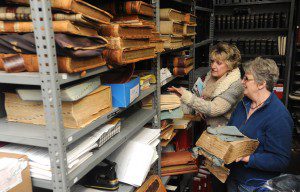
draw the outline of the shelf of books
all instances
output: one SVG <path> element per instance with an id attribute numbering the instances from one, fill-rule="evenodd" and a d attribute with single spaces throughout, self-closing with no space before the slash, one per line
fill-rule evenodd
<path id="1" fill-rule="evenodd" d="M 289 3 L 292 1 L 290 0 L 270 0 L 254 1 L 250 1 L 252 2 L 248 1 L 248 2 L 244 1 L 237 3 L 230 2 L 226 3 L 223 2 L 225 1 L 220 0 L 216 0 L 216 4 L 215 5 L 216 7 L 221 6 L 219 7 L 230 6 L 237 6 L 254 5 L 263 5 L 283 3 Z"/>
<path id="2" fill-rule="evenodd" d="M 197 24 L 194 9 L 195 2 L 177 0 L 173 2 L 187 5 L 188 9 L 184 11 L 158 6 L 160 1 L 154 1 L 152 5 L 142 1 L 123 2 L 105 1 L 101 5 L 91 1 L 83 3 L 73 0 L 68 0 L 72 6 L 62 5 L 59 0 L 5 0 L 10 3 L 5 13 L 14 10 L 13 21 L 10 16 L 2 20 L 5 27 L 12 23 L 19 28 L 3 27 L 7 30 L 1 37 L 0 46 L 0 84 L 2 89 L 0 96 L 0 142 L 7 142 L 0 148 L 0 152 L 20 153 L 28 155 L 32 180 L 35 187 L 67 192 L 78 183 L 82 184 L 89 173 L 107 158 L 118 160 L 114 152 L 125 150 L 126 146 L 131 144 L 136 135 L 146 130 L 145 125 L 160 128 L 160 105 L 160 88 L 174 80 L 178 76 L 191 75 L 195 60 L 194 56 L 196 29 Z M 153 164 L 153 159 L 160 160 L 159 133 L 155 132 L 151 142 L 147 143 L 149 152 L 157 148 L 149 158 L 149 165 Z M 125 192 L 133 190 L 142 184 L 142 179 L 137 181 L 129 181 L 131 185 L 123 183 L 119 184 L 119 191 Z M 160 61 L 165 56 L 172 58 L 172 75 L 168 68 L 162 68 Z M 151 108 L 141 106 L 150 95 L 154 101 Z M 131 15 L 131 10 L 116 8 L 130 5 L 137 13 Z M 179 22 L 173 22 L 172 12 L 179 13 Z M 197 6 L 200 11 L 213 12 L 210 8 Z M 139 73 L 135 68 L 143 66 L 147 70 Z M 208 44 L 211 40 L 202 41 L 198 46 Z M 154 70 L 149 69 L 148 62 L 155 66 Z M 158 23 L 153 22 L 159 16 Z"/>

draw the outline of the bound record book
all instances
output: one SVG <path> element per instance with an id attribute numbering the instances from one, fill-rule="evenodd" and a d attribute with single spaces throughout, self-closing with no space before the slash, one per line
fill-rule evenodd
<path id="1" fill-rule="evenodd" d="M 71 102 L 62 102 L 62 114 L 64 126 L 68 128 L 82 128 L 98 118 L 112 110 L 112 101 L 111 90 L 109 86 L 101 86 L 85 97 L 77 101 Z M 5 107 L 7 114 L 7 120 L 9 121 L 42 125 L 45 125 L 45 116 L 42 101 L 24 101 L 15 93 L 5 93 Z"/>
<path id="2" fill-rule="evenodd" d="M 172 21 L 181 22 L 185 21 L 185 14 L 177 10 L 169 8 L 164 8 L 160 9 L 160 19 L 163 21 Z"/>
<path id="3" fill-rule="evenodd" d="M 39 70 L 38 58 L 37 55 L 27 54 L 18 54 L 20 55 L 12 54 L 0 54 L 0 70 L 4 70 L 8 72 L 20 72 L 18 69 L 20 68 L 25 69 L 20 71 L 34 72 L 38 72 Z M 59 73 L 74 73 L 84 71 L 86 70 L 95 68 L 106 65 L 106 61 L 101 57 L 81 58 L 61 57 L 57 57 L 58 69 Z M 14 57 L 17 57 L 17 59 L 22 61 L 16 61 Z"/>
<path id="4" fill-rule="evenodd" d="M 95 19 L 102 23 L 109 23 L 112 18 L 112 15 L 107 12 L 92 5 L 82 0 L 50 0 L 51 6 L 54 9 L 60 10 L 69 13 L 79 13 L 83 15 L 88 18 Z M 20 4 L 25 5 L 29 5 L 29 0 L 5 0 L 8 2 Z"/>
<path id="5" fill-rule="evenodd" d="M 153 46 L 147 46 L 143 47 L 134 48 L 120 49 L 108 49 L 103 51 L 103 57 L 106 58 L 106 59 L 109 64 L 124 65 L 131 63 L 133 63 L 144 60 L 150 59 L 155 57 L 155 53 L 154 48 Z"/>
<path id="6" fill-rule="evenodd" d="M 193 65 L 183 68 L 181 67 L 174 67 L 173 70 L 173 75 L 177 76 L 181 76 L 189 74 L 190 71 L 194 68 Z"/>
<path id="7" fill-rule="evenodd" d="M 113 23 L 129 24 L 140 25 L 149 25 L 153 27 L 154 29 L 155 23 L 153 20 L 153 18 L 143 16 L 139 15 L 120 15 L 122 16 L 117 16 L 112 19 Z"/>
<path id="8" fill-rule="evenodd" d="M 198 25 L 194 24 L 184 24 L 183 31 L 183 35 L 186 36 L 192 36 L 196 35 L 196 26 Z"/>
<path id="9" fill-rule="evenodd" d="M 160 24 L 160 34 L 165 35 L 177 35 L 182 36 L 183 34 L 183 25 L 181 23 L 172 21 L 161 21 Z"/>
<path id="10" fill-rule="evenodd" d="M 53 29 L 55 33 L 63 33 L 76 35 L 87 36 L 98 36 L 98 34 L 96 30 L 86 27 L 81 26 L 66 20 L 67 21 L 53 21 Z M 5 33 L 29 33 L 34 31 L 33 21 L 32 23 L 31 21 L 25 22 L 20 22 L 0 21 L 0 32 Z"/>
<path id="11" fill-rule="evenodd" d="M 193 59 L 195 58 L 191 57 L 174 57 L 173 62 L 173 66 L 176 67 L 187 67 L 193 64 Z"/>
<path id="12" fill-rule="evenodd" d="M 102 5 L 103 9 L 113 14 L 114 15 L 134 15 L 134 14 L 146 16 L 150 17 L 154 17 L 154 7 L 151 5 L 145 2 L 141 1 L 125 1 L 127 2 L 118 1 L 116 2 L 114 1 L 109 0 L 102 3 Z"/>
<path id="13" fill-rule="evenodd" d="M 109 37 L 118 37 L 122 38 L 133 39 L 150 38 L 152 35 L 152 27 L 150 26 L 144 25 L 140 25 L 122 24 L 112 24 L 108 25 L 101 25 L 99 31 L 101 35 Z"/>
<path id="14" fill-rule="evenodd" d="M 30 7 L 0 7 L 0 20 L 3 21 L 31 21 L 32 17 L 30 11 Z M 94 28 L 101 24 L 105 24 L 109 23 L 95 18 L 88 17 L 80 13 L 75 14 L 61 13 L 53 13 L 52 16 L 53 21 L 61 21 L 68 20 L 75 23 L 88 26 Z"/>
<path id="15" fill-rule="evenodd" d="M 161 167 L 165 167 L 177 165 L 181 165 L 196 164 L 197 160 L 197 159 L 194 158 L 191 152 L 187 151 L 178 151 L 176 152 L 165 152 L 161 154 L 162 158 L 161 159 Z"/>
<path id="16" fill-rule="evenodd" d="M 175 49 L 179 48 L 183 46 L 183 37 L 179 36 L 167 35 L 162 35 L 161 38 L 164 42 L 164 48 L 167 49 Z"/>
<path id="17" fill-rule="evenodd" d="M 190 13 L 186 13 L 185 16 L 185 20 L 184 21 L 189 24 L 196 24 L 197 20 L 197 19 L 196 15 L 194 15 Z"/>
<path id="18" fill-rule="evenodd" d="M 147 39 L 128 39 L 117 37 L 106 37 L 104 38 L 108 40 L 108 48 L 111 49 L 124 49 L 138 47 L 150 46 L 150 40 L 146 38 Z"/>
<path id="19" fill-rule="evenodd" d="M 95 90 L 101 85 L 100 78 L 98 77 L 94 77 L 94 78 L 81 82 L 77 83 L 64 87 L 61 88 L 61 100 L 64 101 L 76 101 L 83 98 Z M 21 87 L 23 88 L 17 88 L 16 91 L 22 100 L 29 101 L 42 101 L 42 94 L 41 89 L 37 89 L 25 88 Z"/>

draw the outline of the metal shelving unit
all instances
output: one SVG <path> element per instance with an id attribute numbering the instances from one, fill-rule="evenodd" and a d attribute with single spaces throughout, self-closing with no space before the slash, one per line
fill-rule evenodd
<path id="1" fill-rule="evenodd" d="M 240 39 L 243 37 L 247 39 L 251 38 L 255 39 L 258 34 L 257 32 L 267 32 L 264 34 L 260 34 L 265 38 L 267 37 L 277 39 L 278 36 L 284 34 L 287 36 L 286 51 L 286 55 L 271 55 L 249 54 L 242 54 L 242 58 L 247 58 L 245 59 L 253 58 L 258 56 L 262 56 L 264 57 L 273 59 L 280 62 L 284 61 L 285 64 L 283 75 L 279 78 L 284 79 L 284 94 L 283 101 L 286 106 L 288 104 L 289 86 L 289 81 L 291 74 L 291 70 L 292 60 L 294 32 L 293 31 L 295 7 L 295 0 L 282 0 L 266 1 L 262 1 L 251 2 L 239 3 L 215 4 L 216 10 L 220 13 L 224 14 L 224 11 L 228 16 L 228 12 L 231 12 L 230 6 L 251 6 L 251 8 L 257 8 L 259 9 L 253 9 L 255 13 L 256 10 L 260 13 L 266 13 L 274 11 L 274 9 L 282 11 L 281 9 L 288 13 L 288 19 L 289 19 L 287 28 L 270 28 L 248 29 L 240 29 L 224 30 L 216 32 L 217 40 L 225 40 L 219 37 L 224 34 L 225 39 L 229 39 L 237 35 L 232 33 L 238 33 Z M 268 6 L 267 5 L 272 5 L 276 6 L 273 9 Z M 261 6 L 265 5 L 267 6 Z"/>
<path id="2" fill-rule="evenodd" d="M 252 2 L 238 3 L 222 4 L 216 4 L 215 6 L 221 7 L 234 6 L 238 6 L 253 5 L 263 5 L 268 4 L 283 3 L 289 3 L 292 1 L 290 0 L 271 0 L 269 1 L 260 1 Z"/>
<path id="3" fill-rule="evenodd" d="M 46 126 L 9 122 L 3 117 L 0 118 L 0 141 L 2 141 L 48 148 L 51 163 L 52 177 L 52 181 L 33 178 L 33 186 L 47 189 L 51 189 L 56 192 L 69 192 L 71 187 L 76 183 L 95 166 L 134 135 L 148 122 L 152 120 L 153 128 L 160 128 L 160 102 L 161 86 L 174 80 L 177 77 L 171 77 L 161 84 L 160 79 L 161 55 L 176 51 L 187 49 L 191 50 L 195 57 L 195 44 L 174 50 L 170 50 L 157 54 L 157 56 L 153 61 L 153 70 L 157 79 L 157 83 L 146 90 L 141 92 L 140 96 L 127 108 L 115 108 L 111 111 L 82 129 L 68 129 L 63 127 L 62 112 L 62 103 L 60 97 L 60 85 L 100 74 L 110 69 L 106 66 L 87 71 L 86 75 L 58 73 L 56 52 L 52 24 L 52 18 L 50 0 L 31 0 L 30 4 L 34 26 L 34 34 L 36 42 L 40 73 L 10 73 L 0 72 L 0 84 L 36 85 L 41 87 L 45 112 Z M 124 116 L 122 123 L 121 132 L 112 138 L 94 153 L 95 154 L 68 175 L 66 150 L 69 145 L 121 113 L 123 112 Z M 142 109 L 134 110 L 127 110 L 132 106 L 147 96 L 153 94 L 154 108 L 151 110 Z M 190 6 L 193 14 L 196 10 L 209 12 L 213 16 L 213 10 L 201 7 L 196 7 L 196 1 L 189 3 L 179 0 L 172 1 Z M 155 7 L 157 28 L 159 32 L 159 16 L 160 0 L 151 0 L 152 3 Z M 135 190 L 132 186 L 121 184 L 119 191 L 125 192 Z M 197 47 L 212 43 L 212 37 L 210 34 L 210 38 L 198 44 Z M 157 174 L 160 174 L 160 161 L 157 161 Z M 192 71 L 189 84 L 193 84 L 193 73 Z M 161 149 L 159 145 L 157 150 L 160 158 Z M 0 97 L 4 97 L 1 93 Z"/>

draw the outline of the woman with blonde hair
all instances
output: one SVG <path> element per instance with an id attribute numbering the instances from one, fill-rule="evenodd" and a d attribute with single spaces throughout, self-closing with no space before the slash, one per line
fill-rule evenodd
<path id="1" fill-rule="evenodd" d="M 211 62 L 210 69 L 204 81 L 203 86 L 202 96 L 198 97 L 194 94 L 187 90 L 183 88 L 170 87 L 168 90 L 176 93 L 180 96 L 183 103 L 196 110 L 196 112 L 200 113 L 206 117 L 207 125 L 214 127 L 222 125 L 226 125 L 235 106 L 242 97 L 243 92 L 243 88 L 241 82 L 241 74 L 238 65 L 240 64 L 241 56 L 239 50 L 235 46 L 225 43 L 221 42 L 216 45 L 211 49 L 210 54 L 210 58 Z"/>
<path id="2" fill-rule="evenodd" d="M 210 69 L 204 81 L 202 95 L 199 97 L 187 90 L 183 88 L 170 87 L 168 90 L 175 93 L 180 96 L 183 103 L 192 108 L 206 118 L 206 122 L 207 126 L 216 127 L 226 125 L 236 105 L 243 96 L 243 87 L 241 83 L 241 74 L 238 67 L 240 63 L 241 59 L 240 51 L 234 46 L 227 43 L 220 42 L 213 47 L 210 52 Z M 217 179 L 213 177 L 213 192 L 219 192 L 226 191 L 226 186 L 221 184 Z"/>

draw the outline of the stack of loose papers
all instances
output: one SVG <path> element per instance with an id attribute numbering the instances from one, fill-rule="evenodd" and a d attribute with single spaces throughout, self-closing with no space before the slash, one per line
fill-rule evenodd
<path id="1" fill-rule="evenodd" d="M 145 128 L 138 133 L 135 137 L 130 140 L 123 146 L 118 149 L 109 156 L 108 159 L 117 163 L 117 174 L 119 181 L 138 187 L 142 185 L 149 171 L 151 166 L 155 161 L 158 157 L 157 150 L 156 152 L 156 147 L 159 143 L 160 129 L 153 129 Z"/>
<path id="2" fill-rule="evenodd" d="M 70 145 L 70 146 L 67 150 L 67 157 L 68 173 L 72 172 L 75 169 L 93 155 L 92 150 L 99 147 L 103 144 L 103 140 L 108 140 L 108 136 L 110 138 L 116 133 L 120 131 L 120 125 L 119 120 L 114 120 L 105 125 L 102 126 Z M 48 180 L 52 180 L 52 176 L 50 160 L 48 150 L 45 148 L 30 146 L 15 144 L 8 144 L 0 148 L 0 152 L 14 153 L 27 155 L 29 159 L 30 168 L 31 176 L 37 178 Z"/>

